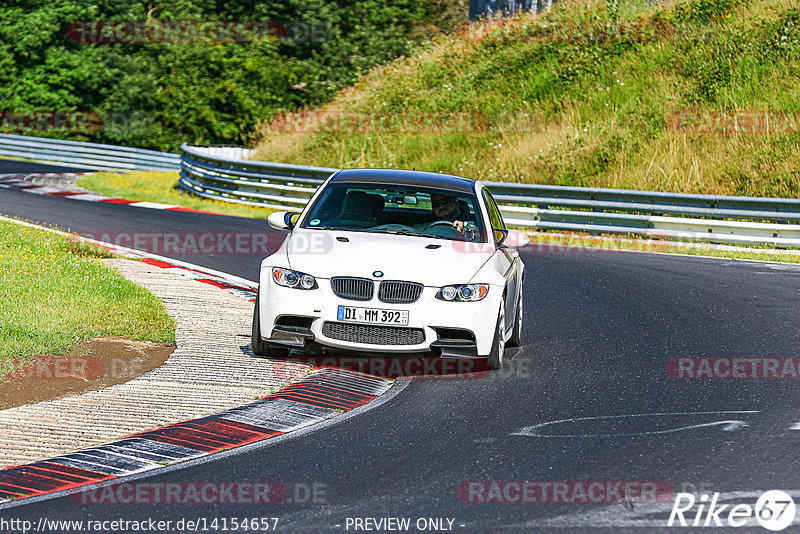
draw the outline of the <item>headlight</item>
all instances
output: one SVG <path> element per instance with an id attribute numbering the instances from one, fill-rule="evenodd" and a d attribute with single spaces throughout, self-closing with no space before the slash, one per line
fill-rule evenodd
<path id="1" fill-rule="evenodd" d="M 306 290 L 316 289 L 318 287 L 315 279 L 313 276 L 303 273 L 287 269 L 279 268 L 275 267 L 272 271 L 272 275 L 275 282 L 281 286 Z"/>
<path id="2" fill-rule="evenodd" d="M 437 299 L 448 301 L 471 302 L 480 301 L 488 294 L 489 286 L 486 284 L 469 284 L 465 285 L 458 285 L 446 286 L 440 289 L 436 296 Z"/>

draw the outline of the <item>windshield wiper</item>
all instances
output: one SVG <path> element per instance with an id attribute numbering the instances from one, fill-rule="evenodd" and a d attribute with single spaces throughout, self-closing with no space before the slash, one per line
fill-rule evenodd
<path id="1" fill-rule="evenodd" d="M 351 232 L 363 232 L 368 229 L 349 228 L 336 226 L 308 226 L 303 229 L 324 230 L 329 230 Z"/>
<path id="2" fill-rule="evenodd" d="M 420 231 L 414 231 L 402 229 L 396 230 L 379 230 L 372 233 L 382 233 L 398 235 L 402 235 L 422 237 L 443 240 L 458 241 L 458 239 L 451 238 L 434 234 L 427 233 Z"/>
<path id="3" fill-rule="evenodd" d="M 424 233 L 414 230 L 415 231 L 404 229 L 398 229 L 394 230 L 379 230 L 371 232 L 373 233 L 380 233 L 397 235 L 420 236 L 424 236 Z"/>

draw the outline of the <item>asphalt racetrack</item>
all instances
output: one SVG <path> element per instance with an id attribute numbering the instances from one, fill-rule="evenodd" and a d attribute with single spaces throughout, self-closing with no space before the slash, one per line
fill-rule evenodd
<path id="1" fill-rule="evenodd" d="M 66 166 L 59 164 L 50 164 L 38 163 L 5 159 L 0 159 L 0 174 L 21 173 L 66 173 L 93 172 L 89 170 L 76 167 Z"/>

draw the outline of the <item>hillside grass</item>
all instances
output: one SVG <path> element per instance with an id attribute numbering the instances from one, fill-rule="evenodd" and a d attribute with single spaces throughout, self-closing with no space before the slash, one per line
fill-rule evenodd
<path id="1" fill-rule="evenodd" d="M 266 119 L 259 127 L 256 159 L 336 167 L 391 167 L 446 172 L 476 179 L 698 193 L 788 197 L 800 197 L 800 9 L 793 0 L 691 0 L 656 4 L 635 0 L 620 0 L 617 4 L 592 0 L 564 0 L 549 13 L 476 23 L 453 35 L 439 38 L 412 57 L 401 58 L 373 71 L 326 106 Z"/>
<path id="2" fill-rule="evenodd" d="M 273 210 L 267 208 L 208 199 L 189 193 L 177 186 L 179 176 L 178 172 L 133 171 L 125 173 L 100 172 L 84 175 L 77 180 L 76 185 L 102 195 L 136 201 L 145 201 L 176 205 L 192 209 L 233 216 L 253 218 L 266 218 Z"/>
<path id="3" fill-rule="evenodd" d="M 127 280 L 100 260 L 111 256 L 107 251 L 64 236 L 8 222 L 0 221 L 0 302 L 0 377 L 32 357 L 45 354 L 63 354 L 81 341 L 103 336 L 119 336 L 131 339 L 175 343 L 175 325 L 159 299 L 143 288 Z"/>

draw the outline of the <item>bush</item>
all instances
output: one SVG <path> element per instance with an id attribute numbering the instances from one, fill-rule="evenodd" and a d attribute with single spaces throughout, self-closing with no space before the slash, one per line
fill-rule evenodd
<path id="1" fill-rule="evenodd" d="M 209 3 L 196 0 L 172 0 L 156 4 L 142 0 L 126 3 L 103 2 L 99 0 L 9 0 L 0 9 L 0 109 L 14 113 L 36 111 L 59 112 L 89 112 L 104 126 L 45 132 L 35 128 L 21 132 L 0 125 L 0 131 L 114 143 L 174 151 L 184 142 L 246 144 L 257 121 L 277 112 L 323 103 L 376 64 L 409 54 L 420 43 L 441 32 L 450 30 L 466 18 L 466 0 L 400 0 L 388 3 L 376 0 L 322 0 L 262 2 L 253 1 Z M 283 39 L 249 43 L 204 41 L 188 43 L 146 43 L 84 44 L 69 39 L 70 24 L 82 21 L 146 21 L 153 23 L 175 21 L 289 21 L 288 27 L 301 29 Z"/>

